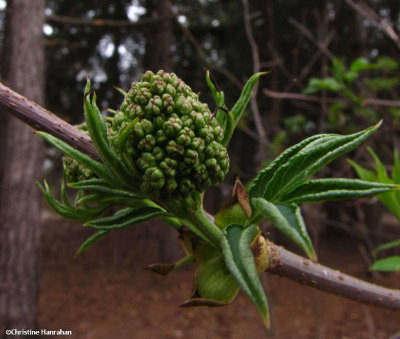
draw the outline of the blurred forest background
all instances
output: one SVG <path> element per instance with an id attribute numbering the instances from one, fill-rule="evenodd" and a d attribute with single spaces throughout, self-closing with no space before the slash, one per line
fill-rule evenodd
<path id="1" fill-rule="evenodd" d="M 147 70 L 175 72 L 215 110 L 215 105 L 205 82 L 205 69 L 209 69 L 225 95 L 228 108 L 238 99 L 242 85 L 255 71 L 272 71 L 263 77 L 230 146 L 231 170 L 224 183 L 207 194 L 206 208 L 215 213 L 229 197 L 236 176 L 246 182 L 287 147 L 311 135 L 325 132 L 350 133 L 367 127 L 384 118 L 384 124 L 368 143 L 386 164 L 393 164 L 393 148 L 400 149 L 400 67 L 400 0 L 311 0 L 307 1 L 277 0 L 112 0 L 0 0 L 0 80 L 73 124 L 83 122 L 82 96 L 87 74 L 91 77 L 102 110 L 117 109 L 123 99 L 113 85 L 125 90 Z M 183 310 L 176 307 L 190 295 L 191 272 L 183 270 L 168 278 L 155 277 L 143 268 L 149 263 L 176 260 L 181 254 L 176 234 L 157 223 L 115 233 L 75 259 L 74 252 L 91 232 L 78 224 L 59 219 L 44 203 L 33 180 L 46 178 L 56 188 L 60 183 L 61 155 L 43 144 L 21 123 L 1 112 L 0 129 L 1 229 L 0 328 L 39 328 L 72 330 L 74 337 L 91 338 L 128 337 L 147 338 L 236 338 L 269 336 L 279 338 L 335 338 L 339 337 L 376 338 L 387 337 L 400 330 L 398 315 L 357 304 L 275 278 L 264 278 L 272 302 L 274 331 L 266 333 L 255 314 L 241 298 L 226 310 Z M 367 271 L 373 260 L 372 251 L 380 244 L 400 237 L 400 224 L 376 199 L 372 199 L 305 206 L 304 216 L 321 262 L 354 275 L 393 287 L 400 287 L 399 276 L 395 274 L 384 275 Z M 325 177 L 356 177 L 354 172 L 344 157 L 336 161 L 320 174 Z M 373 166 L 364 145 L 349 156 L 367 168 Z M 266 224 L 264 229 L 274 241 L 296 251 L 285 239 Z M 18 183 L 19 177 L 23 168 L 25 184 Z"/>

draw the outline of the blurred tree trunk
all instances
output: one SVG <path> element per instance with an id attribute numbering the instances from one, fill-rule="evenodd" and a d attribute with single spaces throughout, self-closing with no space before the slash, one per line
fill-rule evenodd
<path id="1" fill-rule="evenodd" d="M 0 221 L 1 219 L 0 237 L 0 332 L 5 338 L 5 329 L 32 329 L 36 327 L 38 278 L 37 274 L 38 260 L 40 205 L 41 199 L 40 192 L 33 180 L 40 177 L 41 159 L 42 150 L 40 138 L 32 134 L 32 130 L 21 122 L 11 117 L 7 124 L 5 140 L 4 161 L 4 168 L 1 188 Z M 45 6 L 45 0 L 13 0 L 8 2 L 8 9 L 9 31 L 7 37 L 7 59 L 4 79 L 10 87 L 37 102 L 43 104 L 44 100 L 43 82 L 44 56 L 42 37 L 42 30 Z"/>
<path id="2" fill-rule="evenodd" d="M 165 71 L 172 71 L 171 47 L 173 36 L 173 23 L 171 18 L 167 18 L 154 25 L 148 25 L 145 31 L 146 49 L 143 62 L 145 70 L 149 70 L 156 72 L 161 69 Z M 171 16 L 171 0 L 146 0 L 146 12 L 148 17 L 154 18 Z"/>
<path id="3" fill-rule="evenodd" d="M 4 163 L 5 146 L 7 122 L 8 122 L 8 114 L 0 114 L 0 183 L 2 182 Z M 9 68 L 10 57 L 7 58 L 7 53 L 6 51 L 10 49 L 9 46 L 11 42 L 11 39 L 4 39 L 3 42 L 1 57 L 1 65 L 0 69 L 1 81 L 4 81 L 7 71 Z M 6 16 L 4 34 L 6 36 L 10 35 L 11 27 L 9 17 L 10 9 L 10 4 L 6 12 Z M 0 200 L 1 198 L 1 186 L 0 188 Z"/>

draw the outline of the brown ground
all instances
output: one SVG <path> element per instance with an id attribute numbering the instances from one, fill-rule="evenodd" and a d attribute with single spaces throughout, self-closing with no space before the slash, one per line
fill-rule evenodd
<path id="1" fill-rule="evenodd" d="M 158 261 L 156 250 L 146 242 L 163 227 L 155 224 L 147 233 L 136 229 L 113 233 L 109 239 L 104 239 L 75 260 L 73 254 L 80 244 L 91 232 L 46 213 L 44 220 L 42 243 L 42 256 L 39 307 L 39 328 L 72 330 L 73 338 L 214 338 L 290 338 L 387 338 L 400 330 L 400 313 L 362 305 L 355 302 L 314 290 L 283 278 L 265 275 L 264 280 L 272 313 L 273 330 L 269 332 L 265 330 L 257 313 L 245 296 L 241 295 L 228 307 L 216 309 L 197 308 L 185 309 L 177 307 L 191 294 L 192 280 L 191 270 L 181 270 L 162 278 L 144 268 L 146 264 Z M 353 239 L 343 236 L 333 241 L 321 241 L 319 255 L 321 263 L 340 269 L 347 273 L 366 279 L 365 267 Z M 385 286 L 400 288 L 400 275 L 390 274 L 379 279 Z"/>

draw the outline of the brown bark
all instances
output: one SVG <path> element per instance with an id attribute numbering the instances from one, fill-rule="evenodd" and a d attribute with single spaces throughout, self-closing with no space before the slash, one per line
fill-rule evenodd
<path id="1" fill-rule="evenodd" d="M 37 258 L 39 242 L 40 192 L 33 181 L 40 176 L 41 158 L 41 140 L 33 135 L 29 127 L 15 119 L 10 119 L 7 125 L 5 141 L 4 162 L 4 169 L 1 188 L 2 192 L 1 196 L 0 215 L 1 221 L 0 236 L 0 332 L 5 338 L 5 329 L 32 329 L 36 327 L 37 305 Z M 44 52 L 42 42 L 42 27 L 44 19 L 45 0 L 14 0 L 8 2 L 10 11 L 9 20 L 10 33 L 7 37 L 9 48 L 6 52 L 9 58 L 8 67 L 5 78 L 8 85 L 36 102 L 43 103 L 44 99 L 43 73 L 44 63 Z"/>
<path id="2" fill-rule="evenodd" d="M 268 242 L 268 248 L 270 256 L 270 265 L 267 272 L 279 275 L 284 277 L 326 292 L 331 293 L 363 303 L 399 311 L 400 309 L 400 290 L 391 289 L 361 280 L 345 274 L 341 272 L 310 261 L 310 260 L 290 252 L 272 243 Z"/>

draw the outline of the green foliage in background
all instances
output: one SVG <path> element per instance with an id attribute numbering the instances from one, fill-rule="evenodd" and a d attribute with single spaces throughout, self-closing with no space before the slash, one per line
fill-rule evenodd
<path id="1" fill-rule="evenodd" d="M 365 168 L 350 160 L 349 161 L 361 179 L 372 182 L 379 182 L 387 184 L 391 184 L 400 185 L 400 163 L 397 148 L 394 152 L 394 161 L 390 177 L 384 165 L 379 158 L 371 148 L 367 148 L 374 162 L 375 166 L 374 165 L 375 172 Z M 400 221 L 400 190 L 395 190 L 395 191 L 383 193 L 378 195 L 378 199 L 391 211 L 396 218 Z M 400 256 L 393 256 L 383 259 L 377 260 L 371 267 L 372 270 L 388 271 L 400 271 Z M 376 256 L 380 251 L 395 247 L 400 246 L 400 239 L 384 244 L 376 248 L 374 255 Z"/>
<path id="2" fill-rule="evenodd" d="M 352 61 L 348 67 L 343 58 L 334 58 L 329 69 L 330 76 L 325 78 L 311 77 L 304 91 L 305 94 L 312 94 L 323 91 L 326 91 L 333 95 L 334 100 L 329 107 L 328 128 L 335 129 L 339 127 L 349 120 L 350 116 L 346 115 L 346 109 L 350 109 L 355 115 L 370 121 L 376 121 L 378 117 L 375 110 L 371 109 L 373 102 L 367 102 L 367 98 L 374 98 L 377 94 L 381 95 L 390 94 L 399 84 L 399 77 L 398 70 L 399 66 L 397 61 L 387 56 L 379 56 L 374 63 L 363 57 L 358 58 Z M 398 115 L 398 110 L 395 108 L 391 108 L 391 114 L 395 119 Z"/>

